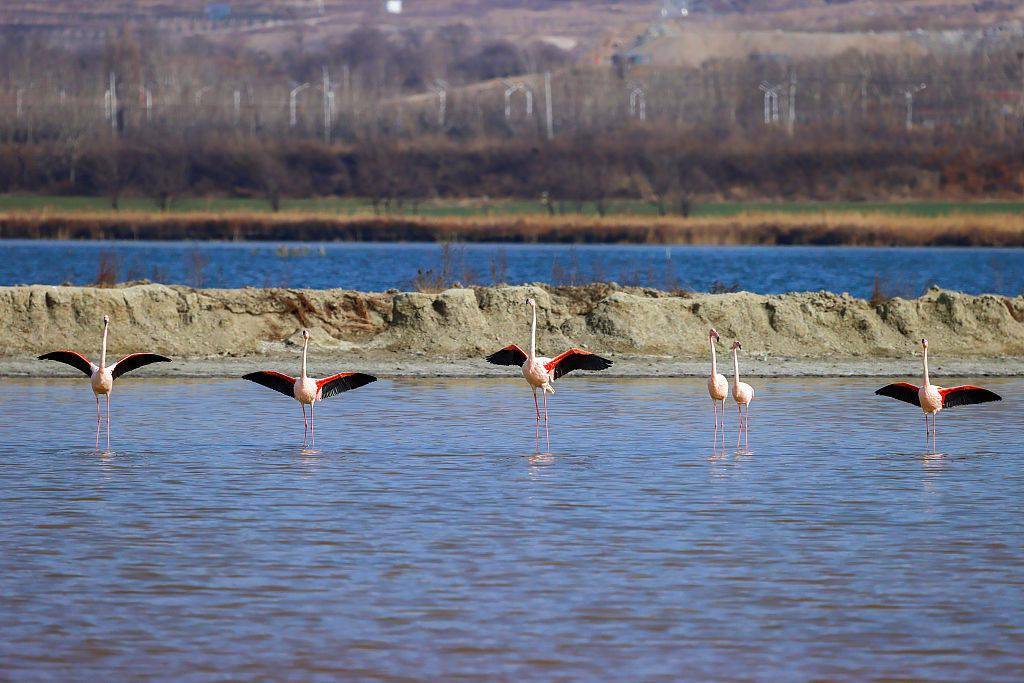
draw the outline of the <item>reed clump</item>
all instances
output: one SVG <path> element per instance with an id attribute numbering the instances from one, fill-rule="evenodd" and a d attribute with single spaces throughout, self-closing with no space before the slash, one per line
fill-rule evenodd
<path id="1" fill-rule="evenodd" d="M 102 213 L 0 213 L 0 238 L 203 240 L 486 242 L 516 243 L 756 245 L 909 246 L 1024 247 L 1024 217 L 1018 214 L 918 216 L 886 215 L 850 212 L 828 212 L 795 215 L 765 212 L 755 212 L 726 217 L 679 217 L 539 215 L 535 216 L 418 217 L 295 213 L 204 213 L 114 212 Z"/>

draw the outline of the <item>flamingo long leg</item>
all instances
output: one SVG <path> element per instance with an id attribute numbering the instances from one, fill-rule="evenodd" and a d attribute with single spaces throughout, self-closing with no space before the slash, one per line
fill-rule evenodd
<path id="1" fill-rule="evenodd" d="M 746 405 L 744 420 L 744 447 L 749 449 L 749 404 Z"/>
<path id="2" fill-rule="evenodd" d="M 743 428 L 743 424 L 742 405 L 737 402 L 738 418 L 738 435 L 736 448 L 739 449 L 741 445 L 742 434 Z"/>
<path id="3" fill-rule="evenodd" d="M 315 449 L 315 437 L 314 414 L 314 408 L 315 402 L 310 404 L 310 424 L 311 446 Z"/>
<path id="4" fill-rule="evenodd" d="M 99 394 L 94 394 L 96 402 L 96 412 L 97 410 L 96 423 L 95 448 L 98 452 L 99 448 L 99 441 L 102 417 L 101 416 L 101 410 L 99 398 Z"/>
<path id="5" fill-rule="evenodd" d="M 535 388 L 533 388 L 533 396 L 535 404 L 535 439 L 537 448 L 539 452 L 539 431 L 541 418 L 540 409 Z"/>
<path id="6" fill-rule="evenodd" d="M 302 410 L 303 416 L 304 426 L 303 447 L 306 447 L 307 443 L 308 433 L 308 424 L 305 405 L 304 403 L 300 403 Z"/>
<path id="7" fill-rule="evenodd" d="M 106 447 L 109 452 L 110 449 L 110 396 L 109 392 L 106 396 Z"/>
<path id="8" fill-rule="evenodd" d="M 936 439 L 937 429 L 937 414 L 933 414 L 932 419 L 932 452 L 937 453 Z"/>
<path id="9" fill-rule="evenodd" d="M 545 393 L 543 398 L 544 406 L 544 419 L 546 438 L 548 451 L 552 450 L 551 449 L 550 436 L 549 421 L 548 404 L 547 394 Z"/>

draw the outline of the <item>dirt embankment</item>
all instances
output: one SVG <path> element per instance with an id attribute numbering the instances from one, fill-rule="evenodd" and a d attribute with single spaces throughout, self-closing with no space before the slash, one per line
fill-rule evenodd
<path id="1" fill-rule="evenodd" d="M 688 361 L 701 373 L 707 353 L 707 329 L 714 325 L 726 340 L 740 338 L 752 370 L 784 374 L 823 374 L 839 360 L 870 369 L 872 360 L 913 358 L 919 338 L 929 337 L 936 356 L 975 362 L 971 370 L 1018 375 L 1023 367 L 1019 359 L 1000 369 L 1006 357 L 1024 357 L 1024 297 L 974 296 L 934 289 L 917 300 L 894 299 L 877 305 L 845 295 L 821 292 L 768 296 L 746 293 L 675 296 L 652 290 L 597 285 L 579 288 L 515 287 L 452 289 L 436 294 L 400 292 L 367 293 L 339 290 L 249 289 L 222 290 L 142 285 L 111 288 L 33 286 L 0 288 L 0 325 L 5 332 L 0 371 L 7 374 L 40 374 L 58 369 L 29 361 L 34 355 L 58 348 L 75 348 L 94 356 L 98 352 L 101 314 L 112 316 L 111 355 L 144 349 L 198 362 L 264 362 L 269 358 L 294 358 L 303 326 L 313 331 L 313 352 L 318 359 L 361 359 L 397 369 L 394 374 L 479 374 L 487 368 L 478 359 L 509 342 L 528 344 L 529 320 L 525 299 L 532 295 L 539 303 L 539 351 L 551 354 L 575 344 L 624 360 L 616 366 L 626 374 L 689 374 Z M 209 364 L 200 374 L 218 374 Z M 878 367 L 891 372 L 893 364 L 888 361 Z M 786 363 L 803 369 L 787 373 Z"/>

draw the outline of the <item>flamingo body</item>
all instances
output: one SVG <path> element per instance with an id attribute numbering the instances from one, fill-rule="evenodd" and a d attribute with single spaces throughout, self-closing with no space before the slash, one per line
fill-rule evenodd
<path id="1" fill-rule="evenodd" d="M 943 409 L 943 398 L 939 387 L 929 384 L 921 387 L 918 391 L 918 395 L 919 403 L 924 413 L 934 415 Z"/>
<path id="2" fill-rule="evenodd" d="M 735 402 L 740 405 L 747 406 L 751 403 L 754 398 L 754 390 L 750 385 L 743 382 L 735 382 L 733 389 L 733 397 Z"/>
<path id="3" fill-rule="evenodd" d="M 318 400 L 322 400 L 320 390 L 315 379 L 307 377 L 303 377 L 294 382 L 293 389 L 293 394 L 296 400 L 302 404 L 307 405 L 311 405 Z"/>
<path id="4" fill-rule="evenodd" d="M 728 381 L 724 375 L 720 373 L 716 373 L 708 379 L 707 385 L 709 394 L 713 401 L 723 401 L 727 398 L 729 391 Z"/>
<path id="5" fill-rule="evenodd" d="M 545 366 L 552 361 L 548 358 L 540 357 L 532 360 L 525 361 L 522 366 L 522 372 L 524 377 L 533 389 L 540 389 L 547 393 L 554 394 L 555 392 L 551 382 L 553 378 Z"/>
<path id="6" fill-rule="evenodd" d="M 113 386 L 113 380 L 112 371 L 108 368 L 100 368 L 96 367 L 90 378 L 90 381 L 93 392 L 98 395 L 106 395 L 111 393 Z"/>

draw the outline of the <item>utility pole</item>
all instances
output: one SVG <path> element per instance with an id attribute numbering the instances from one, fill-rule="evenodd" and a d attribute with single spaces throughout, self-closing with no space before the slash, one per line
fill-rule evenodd
<path id="1" fill-rule="evenodd" d="M 906 104 L 906 111 L 905 128 L 909 133 L 913 128 L 913 99 L 915 94 L 926 89 L 927 85 L 923 83 L 903 90 Z"/>
<path id="2" fill-rule="evenodd" d="M 552 140 L 554 136 L 553 117 L 552 86 L 552 76 L 550 71 L 545 71 L 544 80 L 546 111 L 545 110 L 546 123 L 547 139 Z"/>
<path id="3" fill-rule="evenodd" d="M 1021 92 L 1019 100 L 1019 115 L 1024 123 L 1024 50 L 1016 52 L 1020 68 L 1021 88 Z"/>
<path id="4" fill-rule="evenodd" d="M 116 89 L 116 78 L 115 74 L 112 70 L 109 74 L 109 103 L 111 130 L 113 135 L 117 136 L 117 115 L 118 107 Z"/>
<path id="5" fill-rule="evenodd" d="M 323 138 L 325 144 L 330 144 L 331 138 L 333 119 L 333 101 L 330 78 L 328 68 L 325 64 L 322 68 L 322 86 L 323 126 Z"/>
<path id="6" fill-rule="evenodd" d="M 449 85 L 444 79 L 436 79 L 432 88 L 438 99 L 438 126 L 443 129 L 446 125 L 447 103 L 447 93 Z"/>
<path id="7" fill-rule="evenodd" d="M 294 128 L 297 124 L 297 96 L 303 91 L 311 87 L 309 83 L 304 83 L 290 90 L 289 99 L 289 104 L 290 116 L 289 121 L 290 127 Z"/>
<path id="8" fill-rule="evenodd" d="M 629 95 L 629 112 L 631 117 L 635 117 L 642 121 L 646 121 L 646 96 L 644 88 L 638 84 L 632 84 Z"/>
<path id="9" fill-rule="evenodd" d="M 788 134 L 791 138 L 794 135 L 796 122 L 796 86 L 797 82 L 796 78 L 795 69 L 790 69 L 789 76 L 789 100 L 788 123 Z"/>

